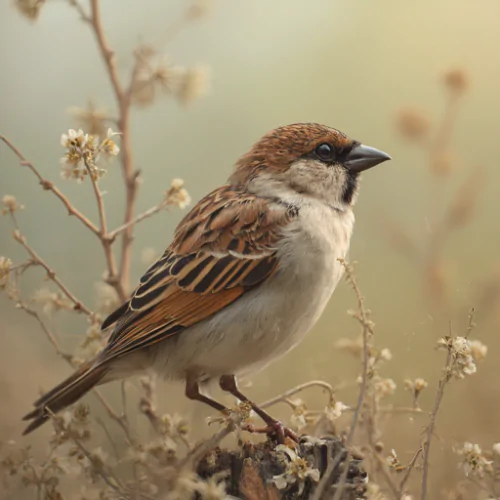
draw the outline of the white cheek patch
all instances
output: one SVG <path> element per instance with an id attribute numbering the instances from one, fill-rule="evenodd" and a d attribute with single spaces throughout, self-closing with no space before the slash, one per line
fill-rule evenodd
<path id="1" fill-rule="evenodd" d="M 289 183 L 294 188 L 310 195 L 340 209 L 345 209 L 345 204 L 343 200 L 346 187 L 349 181 L 348 175 L 344 168 L 336 165 L 328 166 L 316 160 L 306 160 L 302 159 L 292 164 L 286 174 Z"/>

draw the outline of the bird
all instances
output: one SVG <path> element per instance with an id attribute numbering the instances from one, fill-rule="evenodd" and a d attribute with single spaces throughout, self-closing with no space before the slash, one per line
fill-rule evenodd
<path id="1" fill-rule="evenodd" d="M 23 434 L 31 432 L 96 386 L 152 370 L 165 379 L 184 381 L 186 397 L 206 404 L 223 413 L 230 411 L 206 391 L 215 381 L 225 391 L 248 404 L 265 423 L 264 432 L 281 440 L 287 437 L 297 440 L 297 435 L 243 394 L 238 387 L 238 377 L 259 371 L 297 346 L 320 317 L 342 276 L 344 269 L 341 260 L 347 258 L 354 222 L 353 208 L 356 202 L 361 172 L 391 159 L 387 153 L 352 139 L 338 130 L 318 123 L 296 123 L 276 128 L 262 137 L 236 163 L 227 183 L 211 192 L 197 203 L 177 226 L 171 243 L 159 259 L 149 267 L 128 299 L 103 321 L 102 330 L 111 329 L 107 344 L 95 358 L 84 363 L 72 375 L 35 401 L 34 409 L 22 418 L 29 422 Z"/>

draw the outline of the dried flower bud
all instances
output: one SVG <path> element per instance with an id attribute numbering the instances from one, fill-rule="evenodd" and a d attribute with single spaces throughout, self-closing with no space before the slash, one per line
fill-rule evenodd
<path id="1" fill-rule="evenodd" d="M 411 108 L 407 108 L 399 111 L 396 121 L 396 128 L 403 137 L 410 140 L 421 140 L 428 134 L 430 127 L 430 120 L 424 113 L 419 110 Z"/>
<path id="2" fill-rule="evenodd" d="M 452 69 L 444 73 L 443 77 L 443 81 L 446 87 L 451 91 L 458 94 L 464 92 L 467 88 L 469 84 L 468 77 L 467 73 L 461 69 Z"/>
<path id="3" fill-rule="evenodd" d="M 428 387 L 428 383 L 424 379 L 420 378 L 416 378 L 415 380 L 405 379 L 404 383 L 405 389 L 409 391 L 412 395 L 413 399 L 413 403 L 416 408 L 417 405 L 417 401 L 422 391 L 427 387 Z"/>
<path id="4" fill-rule="evenodd" d="M 179 84 L 175 92 L 176 96 L 182 104 L 188 106 L 197 100 L 205 96 L 208 92 L 210 72 L 208 68 L 204 66 L 198 66 L 186 69 L 180 80 Z"/>
<path id="5" fill-rule="evenodd" d="M 430 169 L 433 174 L 440 176 L 446 176 L 453 170 L 456 163 L 456 160 L 450 150 L 437 150 L 430 158 Z"/>
<path id="6" fill-rule="evenodd" d="M 45 2 L 45 0 L 15 0 L 14 4 L 18 11 L 26 18 L 31 21 L 34 21 L 38 19 L 41 9 Z"/>
<path id="7" fill-rule="evenodd" d="M 344 412 L 350 409 L 350 407 L 339 401 L 330 403 L 325 409 L 324 412 L 328 420 L 333 421 L 337 420 Z"/>
<path id="8" fill-rule="evenodd" d="M 493 469 L 492 466 L 492 461 L 486 459 L 479 445 L 468 442 L 465 442 L 463 447 L 455 452 L 463 457 L 461 465 L 463 471 L 466 476 L 475 476 L 482 478 L 487 473 L 491 473 Z"/>
<path id="9" fill-rule="evenodd" d="M 61 176 L 64 179 L 75 179 L 79 182 L 82 182 L 86 176 L 90 174 L 95 181 L 104 176 L 107 171 L 97 165 L 98 161 L 104 156 L 105 159 L 115 156 L 119 153 L 119 148 L 112 139 L 112 137 L 120 134 L 108 127 L 107 136 L 100 144 L 98 136 L 86 134 L 80 129 L 77 131 L 70 129 L 67 134 L 62 134 L 61 139 L 61 145 L 68 150 L 60 161 L 62 169 Z"/>
<path id="10" fill-rule="evenodd" d="M 483 360 L 486 356 L 488 351 L 488 347 L 484 344 L 481 342 L 477 340 L 472 340 L 474 341 L 469 341 L 470 352 L 475 362 L 479 362 Z"/>
<path id="11" fill-rule="evenodd" d="M 16 211 L 23 210 L 25 207 L 22 205 L 17 203 L 15 196 L 6 194 L 8 195 L 4 195 L 2 199 L 2 203 L 3 207 L 1 211 L 2 215 L 5 215 L 13 213 Z"/>
<path id="12" fill-rule="evenodd" d="M 452 362 L 448 372 L 450 378 L 462 379 L 466 376 L 475 373 L 477 369 L 474 358 L 472 354 L 471 343 L 467 338 L 458 336 L 459 337 L 447 337 L 443 338 L 438 341 L 438 348 L 448 350 L 452 357 Z M 481 346 L 477 346 L 479 357 L 484 350 Z"/>
<path id="13" fill-rule="evenodd" d="M 42 306 L 43 312 L 49 316 L 53 314 L 62 310 L 70 311 L 74 310 L 74 304 L 65 296 L 60 293 L 52 291 L 48 289 L 39 289 L 34 292 L 32 299 L 34 302 Z"/>
<path id="14" fill-rule="evenodd" d="M 283 453 L 283 458 L 282 462 L 285 466 L 285 470 L 282 474 L 273 476 L 273 481 L 277 488 L 281 490 L 287 490 L 290 485 L 295 485 L 297 488 L 297 494 L 301 495 L 305 487 L 305 483 L 308 478 L 314 482 L 318 482 L 320 478 L 319 470 L 311 468 L 305 459 L 301 458 L 296 452 L 283 444 L 276 445 L 275 451 Z"/>
<path id="15" fill-rule="evenodd" d="M 106 155 L 111 156 L 117 156 L 120 150 L 116 143 L 112 139 L 113 136 L 120 135 L 120 133 L 114 131 L 109 127 L 107 131 L 107 136 L 105 140 L 99 146 L 98 150 L 103 151 Z"/>
<path id="16" fill-rule="evenodd" d="M 10 281 L 11 272 L 13 264 L 11 260 L 3 256 L 0 256 L 0 289 L 5 289 Z"/>
<path id="17" fill-rule="evenodd" d="M 378 378 L 373 382 L 375 393 L 378 398 L 383 398 L 392 395 L 395 391 L 397 386 L 393 379 L 387 378 L 380 378 L 376 377 Z"/>
<path id="18" fill-rule="evenodd" d="M 207 16 L 211 12 L 212 8 L 212 4 L 211 0 L 194 0 L 192 4 L 188 7 L 187 15 L 188 19 L 195 20 Z"/>
<path id="19" fill-rule="evenodd" d="M 189 194 L 186 189 L 183 188 L 184 184 L 183 180 L 175 178 L 171 181 L 171 185 L 169 189 L 165 192 L 165 202 L 167 206 L 177 206 L 182 209 L 191 203 L 191 199 Z"/>
<path id="20" fill-rule="evenodd" d="M 390 455 L 386 458 L 387 465 L 397 471 L 403 470 L 403 466 L 399 460 L 399 459 L 395 450 L 393 448 Z"/>
<path id="21" fill-rule="evenodd" d="M 101 137 L 106 135 L 107 128 L 106 126 L 110 119 L 106 109 L 97 109 L 92 102 L 89 102 L 87 108 L 73 107 L 68 110 L 77 120 L 82 128 L 88 131 L 89 134 L 94 136 Z"/>
<path id="22" fill-rule="evenodd" d="M 392 358 L 393 357 L 391 351 L 387 348 L 385 348 L 381 350 L 380 355 L 380 359 L 387 361 L 390 361 Z"/>

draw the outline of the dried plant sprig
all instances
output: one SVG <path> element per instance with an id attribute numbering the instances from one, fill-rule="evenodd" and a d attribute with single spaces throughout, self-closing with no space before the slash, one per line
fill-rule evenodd
<path id="1" fill-rule="evenodd" d="M 73 309 L 78 312 L 81 312 L 91 317 L 94 313 L 80 300 L 64 285 L 55 272 L 34 250 L 27 242 L 26 238 L 22 234 L 18 228 L 13 233 L 14 238 L 28 253 L 35 264 L 41 266 L 46 272 L 47 278 L 52 281 L 73 304 Z"/>
<path id="2" fill-rule="evenodd" d="M 355 294 L 357 302 L 358 310 L 352 314 L 359 322 L 362 328 L 363 347 L 361 381 L 360 388 L 356 405 L 346 441 L 346 447 L 351 446 L 360 418 L 368 387 L 370 348 L 370 337 L 374 334 L 373 329 L 373 324 L 369 318 L 369 312 L 365 307 L 364 300 L 354 274 L 353 266 L 342 259 L 339 259 L 340 264 L 343 266 L 346 280 L 351 286 Z M 331 460 L 313 495 L 312 500 L 320 500 L 329 481 L 332 473 L 335 469 L 340 461 L 341 457 L 339 456 L 335 460 Z M 346 483 L 349 465 L 353 456 L 349 450 L 345 463 L 344 469 L 340 478 L 333 500 L 339 500 L 342 496 Z"/>
<path id="3" fill-rule="evenodd" d="M 474 326 L 473 317 L 474 311 L 473 309 L 469 315 L 468 326 L 464 337 L 453 337 L 451 333 L 438 341 L 438 348 L 445 349 L 447 352 L 443 373 L 439 381 L 436 395 L 428 426 L 427 426 L 424 439 L 422 446 L 423 450 L 423 455 L 421 493 L 421 500 L 426 500 L 428 496 L 429 461 L 431 445 L 437 417 L 443 398 L 446 386 L 452 379 L 456 378 L 460 379 L 476 371 L 474 360 L 471 355 L 471 351 L 468 338 Z"/>
<path id="4" fill-rule="evenodd" d="M 12 195 L 4 195 L 1 200 L 3 207 L 1 210 L 2 215 L 10 215 L 25 208 L 24 205 L 18 203 L 16 197 Z"/>
<path id="5" fill-rule="evenodd" d="M 76 107 L 72 107 L 67 111 L 75 117 L 79 125 L 91 135 L 101 137 L 105 136 L 108 128 L 114 121 L 108 113 L 106 109 L 102 109 L 96 108 L 93 102 L 89 101 L 86 108 Z"/>
<path id="6" fill-rule="evenodd" d="M 77 209 L 74 206 L 69 200 L 54 184 L 43 177 L 36 168 L 33 163 L 27 160 L 16 146 L 8 139 L 4 136 L 0 134 L 0 140 L 4 142 L 18 158 L 21 166 L 29 168 L 38 179 L 43 189 L 51 191 L 65 206 L 69 215 L 73 215 L 95 234 L 98 235 L 100 230 L 81 212 Z"/>
<path id="7" fill-rule="evenodd" d="M 30 21 L 36 21 L 40 14 L 41 9 L 45 3 L 45 0 L 15 0 L 14 3 L 15 6 L 20 13 Z"/>

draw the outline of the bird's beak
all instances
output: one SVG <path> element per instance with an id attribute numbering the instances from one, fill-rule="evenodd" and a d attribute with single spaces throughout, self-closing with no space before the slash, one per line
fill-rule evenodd
<path id="1" fill-rule="evenodd" d="M 353 148 L 346 156 L 343 163 L 349 170 L 355 173 L 358 173 L 391 159 L 391 157 L 386 153 L 380 150 L 361 144 L 356 144 Z"/>

